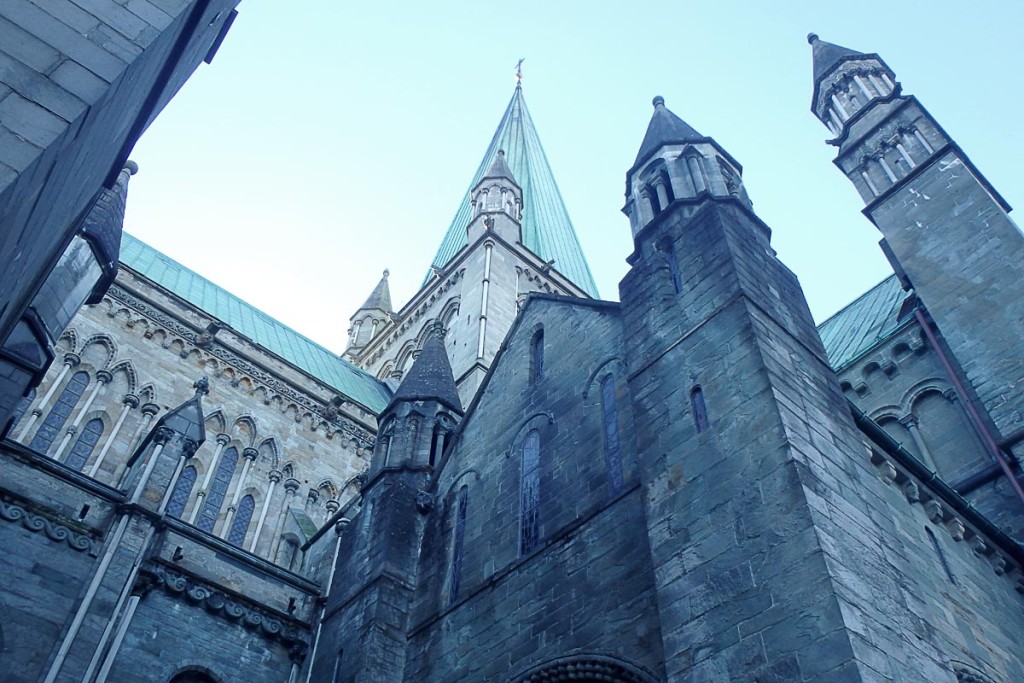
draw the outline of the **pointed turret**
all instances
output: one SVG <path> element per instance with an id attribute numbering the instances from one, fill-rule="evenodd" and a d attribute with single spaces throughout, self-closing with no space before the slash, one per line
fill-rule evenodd
<path id="1" fill-rule="evenodd" d="M 821 40 L 816 34 L 812 33 L 807 36 L 812 49 L 814 91 L 812 98 L 811 110 L 830 130 L 834 135 L 839 136 L 845 131 L 848 121 L 862 111 L 870 101 L 888 96 L 897 88 L 892 70 L 875 54 L 867 54 Z"/>
<path id="2" fill-rule="evenodd" d="M 741 180 L 742 166 L 711 138 L 702 135 L 666 107 L 664 97 L 658 96 L 653 99 L 654 111 L 633 167 L 627 174 L 626 201 L 623 211 L 630 219 L 634 236 L 675 202 L 681 200 L 692 203 L 708 195 L 716 197 L 737 197 L 749 207 L 750 203 Z"/>
<path id="3" fill-rule="evenodd" d="M 467 228 L 474 217 L 473 192 L 481 181 L 495 173 L 515 180 L 521 190 L 520 224 L 522 244 L 591 296 L 597 296 L 597 289 L 532 120 L 526 106 L 521 87 L 517 87 L 470 184 L 470 189 L 455 215 L 432 262 L 433 269 L 443 269 L 467 242 Z M 504 150 L 503 164 L 498 161 L 498 150 Z M 428 283 L 433 276 L 432 271 L 424 281 Z"/>
<path id="4" fill-rule="evenodd" d="M 470 196 L 473 210 L 473 218 L 467 228 L 467 241 L 473 242 L 486 232 L 490 231 L 511 243 L 521 242 L 522 191 L 505 159 L 505 151 L 499 149 L 489 169 L 473 189 Z"/>
<path id="5" fill-rule="evenodd" d="M 388 282 L 389 270 L 384 270 L 382 277 L 365 302 L 350 319 L 351 325 L 349 331 L 349 344 L 345 354 L 354 357 L 356 353 L 374 338 L 378 331 L 384 327 L 390 320 L 393 313 L 389 286 Z"/>
<path id="6" fill-rule="evenodd" d="M 415 360 L 413 365 L 392 398 L 392 404 L 400 401 L 435 400 L 461 415 L 463 411 L 450 362 L 444 346 L 442 330 L 435 328 L 426 341 Z"/>
<path id="7" fill-rule="evenodd" d="M 702 142 L 708 140 L 666 107 L 664 97 L 656 96 L 652 102 L 655 109 L 634 163 L 634 165 L 642 163 L 649 156 L 666 144 Z"/>

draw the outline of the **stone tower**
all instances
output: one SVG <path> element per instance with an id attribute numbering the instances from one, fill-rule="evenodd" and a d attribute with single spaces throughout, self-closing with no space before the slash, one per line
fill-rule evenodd
<path id="1" fill-rule="evenodd" d="M 357 357 L 360 351 L 376 334 L 378 328 L 382 328 L 390 321 L 393 314 L 390 292 L 388 281 L 389 271 L 385 269 L 381 279 L 362 306 L 350 318 L 349 340 L 345 355 L 352 358 Z"/>
<path id="2" fill-rule="evenodd" d="M 637 160 L 628 173 L 625 213 L 629 216 L 636 247 L 620 289 L 640 469 L 662 631 L 667 680 L 865 680 L 868 658 L 885 655 L 863 647 L 849 631 L 845 608 L 880 630 L 899 586 L 884 576 L 871 591 L 851 556 L 877 554 L 840 523 L 844 510 L 869 508 L 880 484 L 867 470 L 863 444 L 823 350 L 797 279 L 775 256 L 768 227 L 754 214 L 742 187 L 740 166 L 712 139 L 701 134 L 669 111 L 660 96 Z M 867 536 L 881 538 L 887 532 L 865 518 Z"/>
<path id="3" fill-rule="evenodd" d="M 442 240 L 420 291 L 397 313 L 370 329 L 353 321 L 353 340 L 347 355 L 381 379 L 401 381 L 436 321 L 444 327 L 444 339 L 463 405 L 470 403 L 530 290 L 587 298 L 597 296 L 596 288 L 524 100 L 521 86 L 517 86 L 468 190 Z"/>
<path id="4" fill-rule="evenodd" d="M 1024 429 L 1024 357 L 1020 350 L 1024 332 L 1024 237 L 1008 215 L 1010 207 L 916 98 L 904 94 L 891 69 L 877 54 L 864 54 L 820 40 L 811 33 L 814 85 L 811 110 L 835 136 L 828 143 L 838 148 L 835 163 L 851 181 L 867 205 L 863 212 L 883 234 L 882 247 L 907 290 L 912 288 L 926 311 L 920 322 L 927 333 L 932 333 L 964 394 L 967 412 L 981 433 L 992 456 L 1002 460 L 1001 445 Z"/>
<path id="5" fill-rule="evenodd" d="M 433 498 L 424 491 L 448 439 L 462 417 L 463 411 L 442 337 L 442 327 L 435 325 L 417 358 L 380 418 L 381 427 L 362 494 L 362 507 L 353 525 L 342 522 L 333 585 L 337 587 L 328 597 L 318 649 L 312 663 L 314 679 L 348 683 L 358 681 L 403 681 L 407 622 L 416 582 L 417 564 L 426 516 L 431 511 Z"/>

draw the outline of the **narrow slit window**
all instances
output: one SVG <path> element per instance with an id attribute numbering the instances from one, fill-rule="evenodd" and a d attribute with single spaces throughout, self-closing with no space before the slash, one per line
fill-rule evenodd
<path id="1" fill-rule="evenodd" d="M 701 387 L 697 386 L 691 392 L 691 406 L 695 425 L 698 433 L 705 431 L 710 425 L 703 391 Z"/>
<path id="2" fill-rule="evenodd" d="M 452 547 L 452 556 L 449 589 L 448 604 L 454 604 L 458 599 L 461 580 L 466 514 L 468 502 L 468 486 L 464 485 L 460 488 L 456 500 Z"/>
<path id="3" fill-rule="evenodd" d="M 544 376 L 544 334 L 542 329 L 534 335 L 531 347 L 531 353 L 532 375 L 534 383 L 542 380 Z"/>
<path id="4" fill-rule="evenodd" d="M 602 403 L 607 468 L 610 486 L 613 492 L 620 492 L 623 486 L 623 479 L 621 453 L 621 444 L 618 425 L 618 418 L 615 391 L 615 382 L 613 376 L 609 375 L 601 381 Z"/>
<path id="5" fill-rule="evenodd" d="M 953 574 L 937 538 L 930 528 L 925 527 L 925 530 L 933 547 L 933 549 L 943 569 L 949 580 L 954 585 L 958 584 Z"/>
<path id="6" fill-rule="evenodd" d="M 682 290 L 682 284 L 681 273 L 677 256 L 674 245 L 669 244 L 665 251 L 665 257 L 668 261 L 673 287 L 674 293 L 679 294 Z"/>
<path id="7" fill-rule="evenodd" d="M 538 431 L 532 430 L 523 441 L 522 452 L 521 520 L 520 531 L 520 555 L 525 555 L 534 550 L 537 546 L 539 538 L 539 519 L 538 515 L 540 476 L 540 439 Z"/>
<path id="8" fill-rule="evenodd" d="M 79 472 L 83 469 L 96 446 L 104 430 L 103 420 L 97 418 L 88 421 L 82 431 L 65 460 L 67 466 Z"/>

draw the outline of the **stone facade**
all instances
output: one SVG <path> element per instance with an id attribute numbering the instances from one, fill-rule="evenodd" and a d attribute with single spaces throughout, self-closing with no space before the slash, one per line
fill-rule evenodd
<path id="1" fill-rule="evenodd" d="M 618 303 L 596 300 L 526 244 L 523 213 L 529 199 L 500 152 L 487 161 L 472 190 L 464 240 L 407 306 L 392 312 L 386 276 L 354 317 L 348 357 L 369 373 L 317 346 L 153 251 L 123 251 L 122 270 L 102 301 L 79 312 L 60 339 L 56 360 L 0 445 L 6 476 L 0 488 L 0 570 L 11 579 L 0 601 L 0 677 L 12 681 L 327 682 L 474 681 L 1024 681 L 1022 519 L 1013 380 L 1023 329 L 1007 318 L 999 330 L 973 334 L 991 303 L 985 296 L 963 297 L 928 275 L 929 258 L 947 272 L 954 265 L 939 246 L 978 226 L 950 219 L 949 207 L 961 202 L 988 223 L 974 248 L 1021 249 L 1024 242 L 976 171 L 952 183 L 948 164 L 918 163 L 913 142 L 938 151 L 937 124 L 898 124 L 877 150 L 848 157 L 845 145 L 924 109 L 904 96 L 882 60 L 814 39 L 815 112 L 837 137 L 841 166 L 865 195 L 898 273 L 816 329 L 796 278 L 774 254 L 770 230 L 753 211 L 738 161 L 674 114 L 660 97 L 628 179 L 625 207 L 635 243 Z M 993 277 L 984 294 L 1024 300 L 1021 281 L 969 258 L 957 275 L 969 287 Z M 919 217 L 935 208 L 927 243 L 900 236 L 899 207 Z M 927 186 L 930 204 L 908 208 L 910 190 Z M 887 179 L 900 157 L 905 177 Z"/>

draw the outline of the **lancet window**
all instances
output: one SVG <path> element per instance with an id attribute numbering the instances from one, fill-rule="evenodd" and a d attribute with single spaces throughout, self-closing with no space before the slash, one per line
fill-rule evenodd
<path id="1" fill-rule="evenodd" d="M 197 522 L 197 526 L 204 531 L 212 532 L 225 497 L 238 460 L 238 450 L 234 447 L 230 447 L 222 453 L 214 478 L 210 485 L 210 489 Z"/>
<path id="2" fill-rule="evenodd" d="M 448 602 L 449 606 L 457 601 L 460 587 L 463 556 L 463 547 L 464 543 L 466 515 L 468 503 L 468 485 L 463 485 L 458 492 L 455 507 L 455 516 L 453 532 L 452 549 Z"/>
<path id="3" fill-rule="evenodd" d="M 538 517 L 540 478 L 540 434 L 536 429 L 527 434 L 522 445 L 521 509 L 520 540 L 520 554 L 525 555 L 535 549 L 539 540 L 539 515 Z"/>
<path id="4" fill-rule="evenodd" d="M 176 483 L 167 508 L 167 514 L 176 517 L 181 517 L 184 511 L 197 478 L 197 469 L 190 465 L 185 467 Z"/>
<path id="5" fill-rule="evenodd" d="M 255 503 L 253 495 L 246 495 L 240 501 L 227 539 L 229 543 L 240 546 L 244 543 L 246 534 L 255 508 Z"/>
<path id="6" fill-rule="evenodd" d="M 80 371 L 73 375 L 55 403 L 30 443 L 29 447 L 37 452 L 46 453 L 54 441 L 81 397 L 89 382 L 89 375 L 85 372 Z"/>
<path id="7" fill-rule="evenodd" d="M 608 476 L 612 491 L 617 492 L 621 490 L 623 486 L 621 447 L 615 391 L 615 382 L 612 375 L 607 375 L 601 382 L 602 406 L 606 455 Z"/>
<path id="8" fill-rule="evenodd" d="M 88 421 L 82 430 L 65 461 L 66 465 L 78 471 L 83 469 L 99 440 L 104 430 L 102 419 L 95 418 Z"/>

